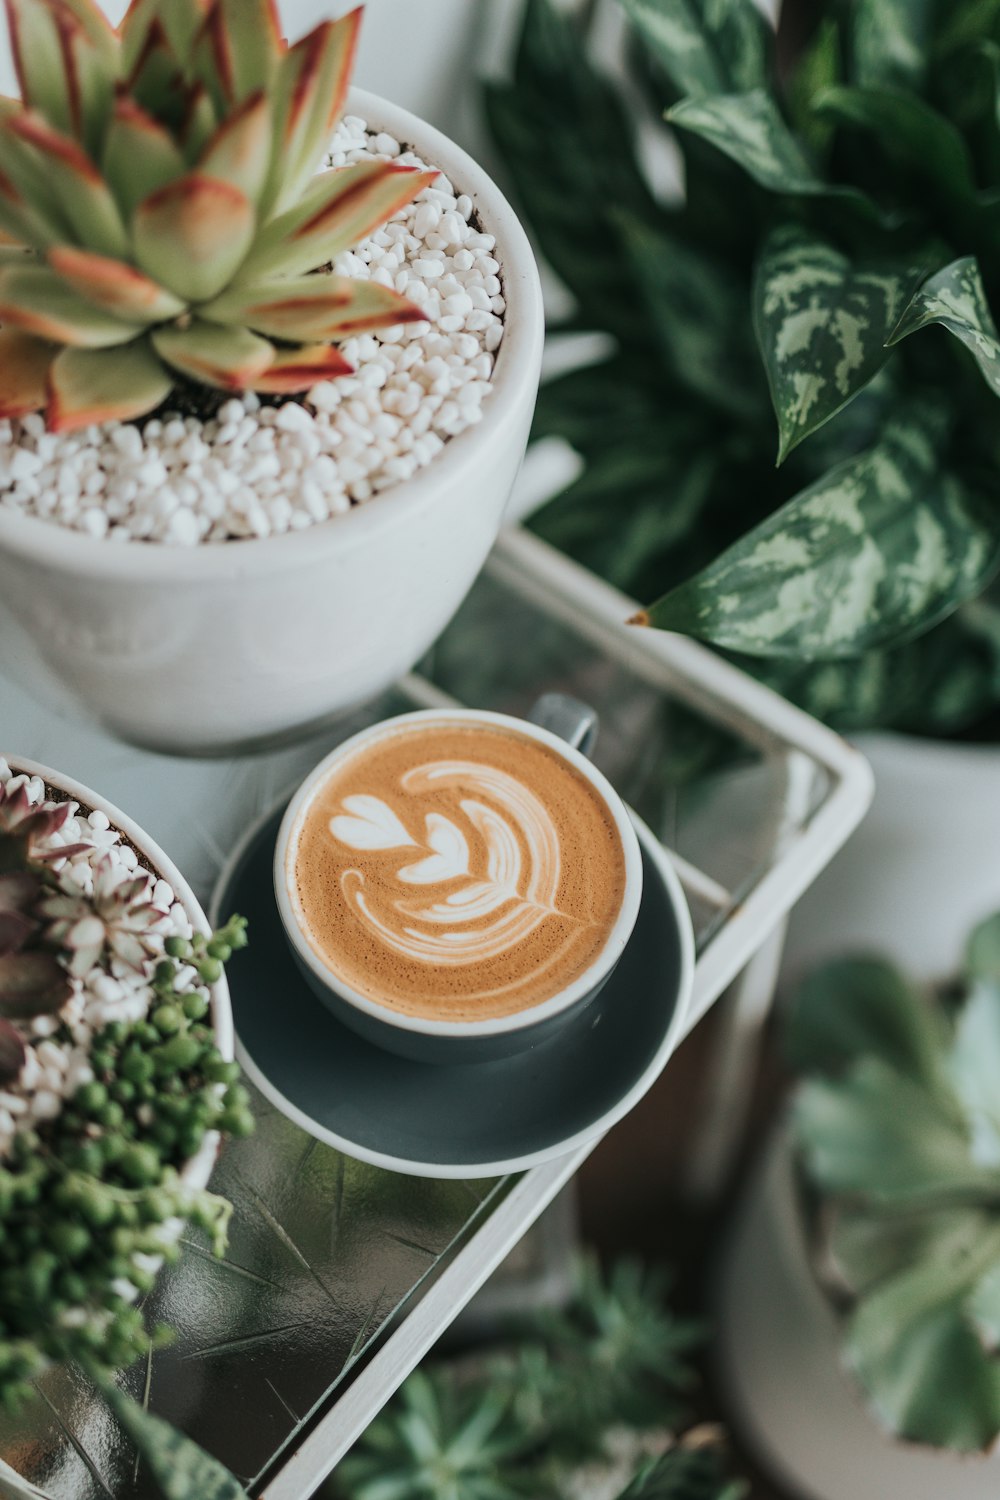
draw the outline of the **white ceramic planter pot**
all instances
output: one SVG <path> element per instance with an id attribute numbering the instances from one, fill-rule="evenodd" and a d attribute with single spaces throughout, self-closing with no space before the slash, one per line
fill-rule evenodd
<path id="1" fill-rule="evenodd" d="M 778 1132 L 754 1176 L 730 1240 L 720 1280 L 717 1310 L 717 1349 L 721 1377 L 729 1399 L 733 1423 L 774 1478 L 802 1500 L 995 1500 L 1000 1491 L 1000 1458 L 965 1457 L 895 1441 L 880 1429 L 840 1366 L 836 1319 L 812 1275 L 797 1205 L 790 1147 L 785 1132 Z"/>
<path id="2" fill-rule="evenodd" d="M 969 929 L 1000 906 L 1000 748 L 955 744 L 888 734 L 869 734 L 856 741 L 876 772 L 876 796 L 867 820 L 799 904 L 792 918 L 783 975 L 790 984 L 819 961 L 851 951 L 884 952 L 921 980 L 935 980 L 951 976 L 958 968 Z"/>
<path id="3" fill-rule="evenodd" d="M 507 301 L 506 332 L 482 423 L 458 436 L 419 474 L 344 515 L 299 533 L 181 550 L 145 543 L 109 544 L 0 507 L 0 598 L 26 627 L 45 661 L 87 707 L 124 738 L 170 752 L 216 753 L 274 739 L 323 720 L 380 692 L 412 667 L 449 621 L 473 582 L 493 542 L 525 450 L 536 395 L 544 333 L 541 293 L 533 255 L 517 217 L 482 169 L 447 138 L 397 107 L 355 90 L 349 108 L 412 145 L 472 197 L 485 227 L 495 234 Z"/>
<path id="4" fill-rule="evenodd" d="M 184 877 L 159 845 L 122 811 L 95 792 L 57 771 L 21 756 L 2 751 L 13 772 L 41 778 L 48 786 L 80 804 L 86 811 L 103 811 L 113 828 L 121 832 L 134 847 L 144 865 L 168 882 L 196 931 L 207 933 L 211 930 L 206 915 Z M 234 1032 L 230 995 L 225 976 L 210 988 L 210 1017 L 216 1047 L 226 1061 L 234 1059 Z M 197 1192 L 208 1185 L 219 1151 L 219 1137 L 213 1134 L 206 1138 L 199 1153 L 182 1168 L 180 1175 L 186 1185 Z"/>

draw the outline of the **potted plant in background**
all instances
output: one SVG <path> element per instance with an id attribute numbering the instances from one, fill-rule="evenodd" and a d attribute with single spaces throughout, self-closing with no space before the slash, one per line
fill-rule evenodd
<path id="1" fill-rule="evenodd" d="M 644 602 L 652 624 L 705 638 L 814 713 L 862 740 L 886 788 L 866 828 L 805 902 L 792 956 L 874 939 L 928 973 L 950 972 L 969 924 L 1000 899 L 1000 877 L 982 809 L 1000 806 L 1000 759 L 994 749 L 1000 693 L 1000 616 L 990 590 L 1000 553 L 996 429 L 996 194 L 1000 156 L 995 100 L 998 21 L 990 4 L 888 6 L 863 0 L 793 12 L 813 33 L 780 67 L 771 28 L 750 0 L 678 5 L 674 0 L 623 0 L 632 25 L 629 98 L 592 63 L 583 29 L 547 0 L 529 0 L 513 81 L 488 90 L 491 125 L 538 243 L 576 303 L 562 328 L 610 335 L 609 353 L 544 385 L 534 433 L 567 441 L 584 460 L 579 479 L 531 519 L 535 531 Z M 670 200 L 654 194 L 647 166 L 664 151 L 678 152 L 687 192 Z"/>
<path id="2" fill-rule="evenodd" d="M 828 1500 L 987 1500 L 998 1491 L 1000 1421 L 1000 1118 L 996 1082 L 1000 1072 L 1000 918 L 992 918 L 972 933 L 961 983 L 943 996 L 924 993 L 886 960 L 841 960 L 820 970 L 802 987 L 788 1024 L 788 1059 L 801 1076 L 788 1119 L 767 1152 L 726 1249 L 719 1315 L 719 1348 L 736 1416 L 770 1469 L 797 1491 Z"/>
<path id="3" fill-rule="evenodd" d="M 511 1500 L 519 1496 L 541 1500 L 741 1500 L 747 1487 L 730 1477 L 721 1433 L 711 1427 L 685 1431 L 683 1397 L 696 1378 L 688 1360 L 701 1338 L 700 1329 L 667 1309 L 664 1277 L 627 1260 L 616 1263 L 606 1275 L 589 1259 L 578 1268 L 576 1291 L 568 1308 L 513 1320 L 498 1350 L 430 1364 L 414 1374 L 337 1470 L 328 1491 L 331 1500 Z"/>
<path id="4" fill-rule="evenodd" d="M 392 105 L 348 90 L 361 12 L 326 21 L 288 47 L 272 0 L 135 0 L 116 30 L 93 0 L 10 0 L 7 9 L 23 101 L 3 107 L 1 318 L 4 326 L 0 424 L 0 589 L 48 662 L 90 709 L 123 734 L 170 749 L 219 749 L 294 730 L 376 693 L 410 667 L 456 609 L 492 543 L 527 438 L 543 335 L 535 263 L 516 218 L 478 166 L 438 133 Z"/>
<path id="5" fill-rule="evenodd" d="M 115 1372 L 150 1354 L 169 1331 L 147 1330 L 137 1300 L 150 1290 L 162 1263 L 178 1257 L 180 1234 L 189 1221 L 206 1229 L 218 1255 L 224 1250 L 230 1205 L 206 1191 L 222 1137 L 247 1135 L 254 1125 L 235 1061 L 225 962 L 246 941 L 245 924 L 236 917 L 213 936 L 191 891 L 159 847 L 115 808 L 85 788 L 35 763 L 0 760 L 0 1200 L 4 1230 L 0 1245 L 0 1406 L 13 1410 L 34 1396 L 30 1383 L 50 1364 L 76 1363 L 99 1384 L 136 1442 L 174 1449 L 161 1463 L 177 1463 L 179 1438 L 133 1405 L 113 1381 Z M 0 1464 L 0 1495 L 39 1493 Z"/>

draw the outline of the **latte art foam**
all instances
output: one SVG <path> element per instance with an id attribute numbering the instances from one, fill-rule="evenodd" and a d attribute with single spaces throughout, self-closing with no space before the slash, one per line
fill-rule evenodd
<path id="1" fill-rule="evenodd" d="M 592 965 L 619 915 L 624 894 L 625 862 L 617 825 L 597 790 L 556 752 L 528 737 L 486 726 L 447 723 L 414 726 L 372 741 L 332 772 L 303 813 L 289 849 L 289 874 L 301 924 L 310 945 L 331 971 L 360 993 L 401 1012 L 438 1019 L 475 1019 L 512 1014 L 554 996 Z"/>

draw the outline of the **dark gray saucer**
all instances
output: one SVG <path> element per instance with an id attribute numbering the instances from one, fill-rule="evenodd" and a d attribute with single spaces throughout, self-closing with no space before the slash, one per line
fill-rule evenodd
<path id="1" fill-rule="evenodd" d="M 276 1108 L 320 1140 L 389 1170 L 430 1177 L 493 1176 L 539 1164 L 597 1137 L 629 1111 L 655 1081 L 681 1037 L 693 971 L 693 940 L 688 912 L 677 878 L 661 846 L 639 818 L 633 818 L 643 851 L 644 887 L 641 911 L 629 946 L 604 990 L 580 1017 L 535 1049 L 501 1061 L 458 1065 L 424 1065 L 385 1052 L 341 1024 L 314 995 L 297 970 L 283 931 L 273 893 L 271 861 L 283 807 L 247 838 L 221 879 L 212 904 L 213 921 L 237 911 L 249 920 L 251 948 L 234 956 L 228 971 L 240 1062 L 253 1082 Z"/>

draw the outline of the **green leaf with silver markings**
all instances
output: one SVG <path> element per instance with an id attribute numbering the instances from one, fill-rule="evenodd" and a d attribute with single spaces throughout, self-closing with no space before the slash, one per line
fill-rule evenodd
<path id="1" fill-rule="evenodd" d="M 803 227 L 786 226 L 774 232 L 764 244 L 756 270 L 754 293 L 754 322 L 780 430 L 779 465 L 798 444 L 843 408 L 863 389 L 890 357 L 886 342 L 924 272 L 918 267 L 874 261 L 853 262 L 831 243 Z"/>
<path id="2" fill-rule="evenodd" d="M 759 8 L 750 0 L 621 0 L 624 7 L 656 61 L 682 95 L 699 96 L 744 91 L 765 84 L 768 72 L 771 31 Z"/>
<path id="3" fill-rule="evenodd" d="M 785 123 L 772 95 L 762 87 L 748 91 L 705 98 L 685 99 L 668 111 L 667 118 L 673 124 L 700 135 L 737 163 L 758 183 L 771 191 L 792 194 L 822 194 L 830 190 L 813 168 Z"/>
<path id="4" fill-rule="evenodd" d="M 682 632 L 752 656 L 822 659 L 853 656 L 916 636 L 941 620 L 983 587 L 998 566 L 998 525 L 979 511 L 957 478 L 939 469 L 935 446 L 927 430 L 931 413 L 921 422 L 916 412 L 910 425 L 893 424 L 879 444 L 833 469 L 722 554 L 710 567 L 664 597 L 649 611 L 648 624 Z"/>
<path id="5" fill-rule="evenodd" d="M 931 277 L 915 292 L 887 341 L 890 346 L 932 324 L 940 324 L 969 349 L 992 392 L 1000 396 L 1000 341 L 976 259 L 970 256 L 956 260 Z"/>

